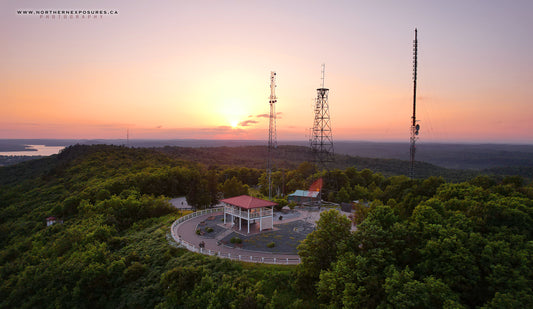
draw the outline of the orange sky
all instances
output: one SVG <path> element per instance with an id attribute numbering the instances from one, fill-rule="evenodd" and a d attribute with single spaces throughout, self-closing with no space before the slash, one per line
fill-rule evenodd
<path id="1" fill-rule="evenodd" d="M 320 82 L 320 65 L 326 62 L 326 87 L 330 88 L 330 107 L 334 140 L 408 141 L 412 99 L 412 43 L 415 27 L 419 28 L 418 115 L 421 127 L 420 141 L 533 142 L 533 58 L 533 43 L 528 39 L 533 23 L 529 15 L 533 8 L 531 1 L 481 1 L 434 3 L 426 1 L 381 1 L 377 4 L 361 1 L 306 1 L 165 1 L 156 4 L 145 2 L 133 4 L 128 1 L 78 1 L 74 8 L 72 1 L 4 1 L 0 3 L 1 48 L 0 101 L 0 138 L 125 138 L 128 127 L 132 138 L 192 138 L 267 139 L 268 107 L 270 70 L 277 71 L 278 140 L 304 140 L 313 122 L 313 100 Z M 55 19 L 17 14 L 21 10 L 78 9 L 117 10 L 119 14 L 95 19 Z"/>

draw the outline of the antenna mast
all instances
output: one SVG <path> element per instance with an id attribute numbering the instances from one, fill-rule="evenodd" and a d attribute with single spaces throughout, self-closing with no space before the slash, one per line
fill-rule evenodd
<path id="1" fill-rule="evenodd" d="M 329 89 L 325 87 L 325 64 L 322 64 L 321 79 L 322 83 L 321 88 L 317 88 L 317 97 L 315 101 L 314 111 L 315 115 L 311 138 L 310 141 L 310 146 L 315 156 L 315 161 L 324 167 L 327 162 L 332 162 L 334 158 L 334 153 L 332 133 L 328 99 Z"/>
<path id="2" fill-rule="evenodd" d="M 411 179 L 414 179 L 415 175 L 414 171 L 414 167 L 416 147 L 416 142 L 418 139 L 418 137 L 420 126 L 417 122 L 416 115 L 416 100 L 417 78 L 417 51 L 418 47 L 417 34 L 417 30 L 415 27 L 415 38 L 413 42 L 413 55 L 414 53 L 413 60 L 413 110 L 412 121 L 410 131 L 410 166 L 409 175 Z"/>
<path id="3" fill-rule="evenodd" d="M 270 107 L 269 126 L 268 154 L 267 170 L 268 178 L 268 188 L 269 200 L 273 199 L 272 198 L 272 173 L 273 157 L 272 159 L 274 149 L 277 148 L 276 127 L 276 118 L 275 103 L 277 102 L 277 98 L 275 92 L 276 85 L 275 80 L 276 72 L 271 71 L 270 82 L 270 86 L 271 92 L 269 100 Z"/>
<path id="4" fill-rule="evenodd" d="M 325 64 L 322 64 L 321 77 L 322 84 L 320 85 L 322 85 L 321 88 L 324 88 L 325 80 Z"/>

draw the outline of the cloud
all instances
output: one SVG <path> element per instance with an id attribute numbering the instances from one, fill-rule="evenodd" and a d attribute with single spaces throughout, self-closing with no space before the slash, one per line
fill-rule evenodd
<path id="1" fill-rule="evenodd" d="M 238 125 L 242 127 L 246 127 L 252 125 L 252 124 L 256 124 L 259 122 L 256 120 L 244 120 L 246 121 L 241 121 Z"/>
<path id="2" fill-rule="evenodd" d="M 240 134 L 245 133 L 245 130 L 237 128 L 234 128 L 230 126 L 216 126 L 218 127 L 202 128 L 198 130 L 202 132 L 202 133 L 218 135 L 223 134 Z"/>
<path id="3" fill-rule="evenodd" d="M 231 130 L 233 128 L 230 126 L 217 126 L 217 127 L 199 128 L 200 131 L 204 132 L 213 133 L 226 132 Z"/>
<path id="4" fill-rule="evenodd" d="M 268 118 L 271 116 L 268 114 L 260 114 L 258 115 L 250 115 L 247 117 L 251 118 L 249 117 L 264 118 Z M 276 114 L 276 118 L 281 119 L 282 112 L 277 112 Z"/>

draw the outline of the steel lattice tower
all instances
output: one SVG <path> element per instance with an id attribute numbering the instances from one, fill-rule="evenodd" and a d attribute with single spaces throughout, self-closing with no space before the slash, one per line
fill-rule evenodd
<path id="1" fill-rule="evenodd" d="M 315 156 L 315 161 L 320 165 L 324 165 L 328 162 L 333 161 L 334 157 L 333 139 L 332 134 L 328 99 L 329 89 L 324 87 L 325 71 L 325 63 L 322 66 L 322 87 L 317 89 L 317 97 L 315 102 L 314 113 L 315 114 L 311 138 L 310 141 L 310 146 Z"/>
<path id="2" fill-rule="evenodd" d="M 415 27 L 415 38 L 413 42 L 413 112 L 411 125 L 410 130 L 410 164 L 409 175 L 412 180 L 415 176 L 414 168 L 416 147 L 416 142 L 418 139 L 418 137 L 420 126 L 417 122 L 416 115 L 416 101 L 417 79 L 417 53 L 418 47 L 417 34 L 417 30 Z"/>
<path id="3" fill-rule="evenodd" d="M 267 171 L 268 177 L 268 189 L 269 199 L 272 200 L 272 178 L 273 152 L 276 147 L 277 149 L 276 124 L 276 118 L 275 103 L 277 102 L 277 98 L 275 94 L 275 87 L 276 89 L 275 79 L 276 73 L 273 71 L 271 71 L 270 81 L 270 85 L 271 93 L 269 99 L 270 108 L 269 125 L 268 153 Z"/>

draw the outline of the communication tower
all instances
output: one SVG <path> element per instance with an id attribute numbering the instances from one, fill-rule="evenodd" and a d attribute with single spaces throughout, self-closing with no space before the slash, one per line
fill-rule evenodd
<path id="1" fill-rule="evenodd" d="M 325 64 L 322 64 L 321 78 L 322 82 L 321 88 L 317 88 L 317 97 L 315 101 L 314 112 L 315 116 L 312 131 L 312 135 L 310 138 L 310 145 L 311 149 L 314 154 L 316 163 L 324 167 L 328 162 L 332 162 L 334 159 L 334 153 L 332 133 L 328 99 L 329 89 L 324 87 L 325 73 Z"/>
<path id="2" fill-rule="evenodd" d="M 276 127 L 276 118 L 275 103 L 277 102 L 277 98 L 275 92 L 276 85 L 275 80 L 276 72 L 271 71 L 270 80 L 270 86 L 271 92 L 269 100 L 270 107 L 269 126 L 268 152 L 267 172 L 268 176 L 268 189 L 269 199 L 272 200 L 272 175 L 273 155 L 274 149 L 277 148 Z"/>
<path id="3" fill-rule="evenodd" d="M 415 176 L 414 168 L 416 147 L 416 142 L 418 138 L 420 127 L 416 118 L 416 101 L 417 79 L 417 51 L 418 47 L 417 34 L 417 30 L 415 27 L 415 38 L 413 42 L 413 112 L 411 125 L 410 130 L 410 164 L 409 175 L 412 180 Z"/>

